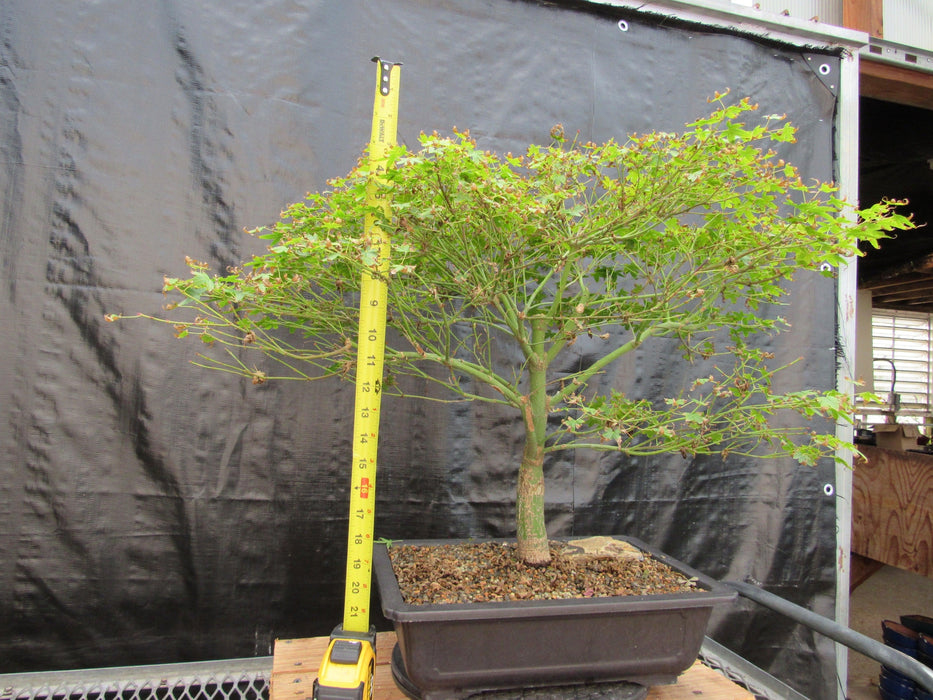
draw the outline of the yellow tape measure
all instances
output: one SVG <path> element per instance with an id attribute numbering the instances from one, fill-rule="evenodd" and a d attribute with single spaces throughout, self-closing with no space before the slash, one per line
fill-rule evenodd
<path id="1" fill-rule="evenodd" d="M 313 687 L 313 700 L 344 700 L 348 698 L 372 698 L 375 657 L 375 630 L 370 625 L 370 610 L 376 474 L 386 326 L 387 288 L 385 278 L 389 270 L 390 242 L 374 215 L 367 214 L 364 224 L 365 237 L 379 251 L 375 270 L 362 275 L 358 336 L 349 522 L 343 623 L 332 632 L 330 642 Z M 367 203 L 388 213 L 389 203 L 379 191 L 388 151 L 395 145 L 396 133 L 400 64 L 377 59 L 373 59 L 378 66 L 369 157 L 372 172 L 367 190 Z"/>
<path id="2" fill-rule="evenodd" d="M 379 251 L 376 273 L 363 273 L 361 285 L 351 485 L 344 617 L 343 626 L 346 631 L 367 632 L 369 628 L 370 586 L 372 563 L 376 471 L 385 339 L 387 292 L 385 277 L 389 268 L 390 242 L 373 215 L 368 215 L 364 223 L 366 236 Z M 366 203 L 382 207 L 388 213 L 389 202 L 379 196 L 378 188 L 381 180 L 378 170 L 385 168 L 385 160 L 389 149 L 395 146 L 400 66 L 377 58 L 378 71 L 370 146 L 370 164 L 376 174 L 371 176 Z"/>

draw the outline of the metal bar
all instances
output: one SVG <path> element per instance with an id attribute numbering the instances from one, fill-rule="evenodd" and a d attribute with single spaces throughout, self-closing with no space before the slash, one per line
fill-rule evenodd
<path id="1" fill-rule="evenodd" d="M 860 48 L 860 55 L 865 59 L 897 66 L 930 74 L 933 73 L 933 52 L 926 50 L 886 41 L 872 37 L 868 46 Z"/>
<path id="2" fill-rule="evenodd" d="M 656 0 L 647 2 L 643 0 L 586 0 L 591 3 L 622 7 L 650 14 L 672 17 L 710 27 L 715 27 L 775 40 L 798 46 L 811 46 L 819 44 L 829 47 L 837 46 L 856 50 L 868 43 L 868 33 L 818 22 L 803 20 L 759 10 L 755 8 L 722 3 L 715 0 Z"/>
<path id="3" fill-rule="evenodd" d="M 732 587 L 742 596 L 771 609 L 856 651 L 910 678 L 929 692 L 933 692 L 933 670 L 918 661 L 867 636 L 750 584 L 742 582 L 726 581 L 725 585 Z"/>
<path id="4" fill-rule="evenodd" d="M 852 51 L 840 58 L 840 74 L 837 104 L 835 154 L 836 176 L 841 196 L 849 202 L 858 202 L 859 154 L 859 53 Z M 836 531 L 836 581 L 834 619 L 848 622 L 849 616 L 849 585 L 851 564 L 852 496 L 853 490 L 852 453 L 845 451 L 838 454 L 844 461 L 835 463 L 834 484 L 824 486 L 824 493 L 834 494 Z M 836 317 L 839 351 L 835 381 L 836 389 L 851 396 L 855 394 L 856 362 L 856 340 L 857 268 L 854 258 L 850 258 L 838 269 L 836 277 Z M 839 680 L 837 691 L 838 700 L 845 700 L 848 670 L 848 648 L 837 643 L 835 650 L 836 675 Z M 836 426 L 836 436 L 845 441 L 852 441 L 854 427 L 850 424 L 840 420 Z M 856 214 L 852 211 L 848 214 L 853 220 Z"/>

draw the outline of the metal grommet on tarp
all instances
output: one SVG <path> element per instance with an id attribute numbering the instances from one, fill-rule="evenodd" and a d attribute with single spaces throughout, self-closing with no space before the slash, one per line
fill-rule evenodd
<path id="1" fill-rule="evenodd" d="M 805 54 L 804 57 L 813 74 L 836 97 L 839 93 L 840 69 L 838 58 L 823 54 Z"/>

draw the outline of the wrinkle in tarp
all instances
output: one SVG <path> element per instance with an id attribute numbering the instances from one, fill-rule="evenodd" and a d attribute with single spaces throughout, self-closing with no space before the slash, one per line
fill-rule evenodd
<path id="1" fill-rule="evenodd" d="M 832 128 L 836 99 L 798 49 L 684 25 L 668 26 L 605 6 L 481 0 L 433 2 L 167 0 L 141 3 L 49 3 L 9 0 L 0 9 L 0 322 L 6 331 L 0 378 L 0 672 L 183 661 L 271 654 L 274 639 L 326 634 L 341 619 L 353 387 L 324 383 L 252 383 L 190 365 L 200 347 L 173 339 L 171 329 L 142 322 L 104 323 L 106 313 L 160 312 L 162 275 L 184 275 L 186 254 L 221 272 L 261 248 L 243 229 L 273 222 L 283 207 L 352 167 L 368 139 L 375 55 L 404 63 L 398 138 L 415 146 L 419 132 L 468 127 L 484 148 L 519 151 L 530 141 L 544 142 L 553 123 L 594 142 L 650 129 L 674 130 L 709 111 L 706 98 L 724 89 L 759 102 L 763 113 L 786 113 L 801 131 L 787 155 L 807 177 L 833 178 Z M 815 610 L 832 610 L 834 590 L 835 506 L 822 487 L 833 482 L 832 465 L 808 469 L 789 462 L 666 458 L 635 459 L 603 454 L 557 454 L 547 467 L 549 523 L 553 534 L 634 534 L 715 577 L 756 580 Z M 377 533 L 389 537 L 509 535 L 521 433 L 518 417 L 491 406 L 389 399 L 381 439 Z M 833 691 L 831 647 L 763 613 L 737 609 L 717 613 L 713 634 L 814 698 Z M 805 357 L 793 370 L 797 383 L 826 390 L 836 381 L 833 281 L 806 278 L 785 310 L 795 330 L 775 351 L 779 357 Z M 684 379 L 665 345 L 648 344 L 610 370 L 600 381 L 642 396 L 658 395 Z M 568 362 L 588 362 L 582 340 Z"/>

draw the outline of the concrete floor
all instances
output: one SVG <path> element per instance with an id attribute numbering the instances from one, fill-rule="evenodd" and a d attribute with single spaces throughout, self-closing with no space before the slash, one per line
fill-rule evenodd
<path id="1" fill-rule="evenodd" d="M 885 566 L 856 588 L 850 598 L 850 628 L 881 642 L 881 622 L 886 619 L 898 620 L 901 614 L 920 614 L 933 617 L 933 579 L 893 567 Z M 848 700 L 878 700 L 880 696 L 878 685 L 880 666 L 877 662 L 850 650 L 848 665 Z"/>

